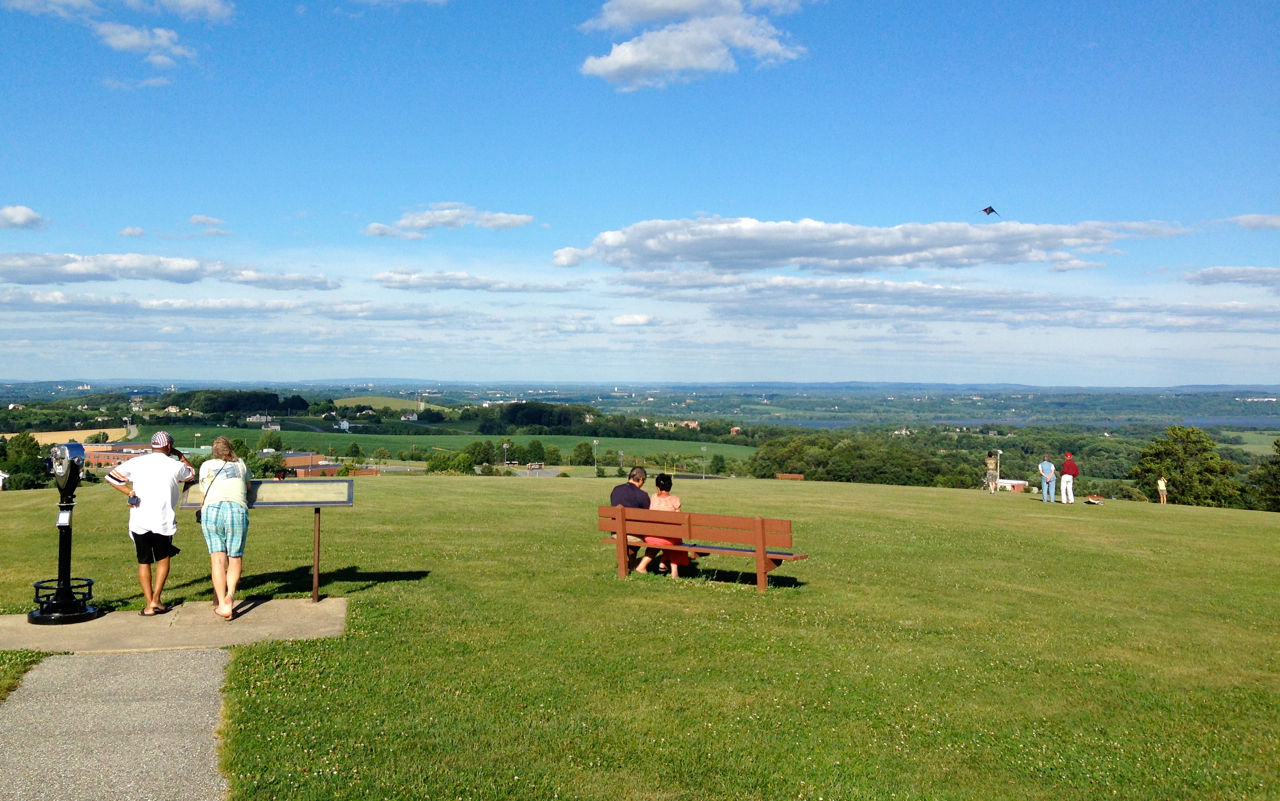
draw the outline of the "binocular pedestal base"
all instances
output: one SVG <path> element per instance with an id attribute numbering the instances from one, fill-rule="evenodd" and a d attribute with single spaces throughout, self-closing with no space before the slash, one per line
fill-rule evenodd
<path id="1" fill-rule="evenodd" d="M 72 578 L 70 579 L 57 579 L 35 582 L 34 586 L 36 591 L 35 601 L 40 607 L 28 613 L 28 623 L 40 625 L 55 625 L 82 622 L 95 619 L 103 614 L 102 610 L 87 603 L 91 600 L 93 580 L 85 578 Z"/>

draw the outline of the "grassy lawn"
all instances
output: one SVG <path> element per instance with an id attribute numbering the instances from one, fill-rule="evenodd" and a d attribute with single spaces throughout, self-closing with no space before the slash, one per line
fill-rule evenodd
<path id="1" fill-rule="evenodd" d="M 1010 799 L 1247 799 L 1280 797 L 1280 515 L 1117 502 L 1102 507 L 1046 505 L 1025 496 L 936 489 L 741 480 L 676 483 L 687 509 L 791 518 L 797 546 L 812 558 L 778 568 L 765 595 L 756 594 L 746 559 L 703 558 L 701 577 L 677 581 L 658 576 L 616 579 L 611 550 L 594 534 L 594 510 L 615 480 L 385 476 L 356 480 L 356 508 L 324 512 L 324 593 L 350 598 L 349 631 L 341 639 L 235 647 L 226 686 L 223 762 L 235 799 Z M 12 613 L 30 609 L 30 582 L 56 574 L 55 493 L 0 492 L 0 609 Z M 73 572 L 96 579 L 96 601 L 115 608 L 140 606 L 121 498 L 104 486 L 80 491 Z M 307 510 L 255 511 L 245 565 L 248 594 L 307 596 L 311 517 Z M 168 600 L 207 601 L 207 557 L 188 514 L 183 516 Z M 11 652 L 0 657 L 0 685 L 34 658 Z"/>

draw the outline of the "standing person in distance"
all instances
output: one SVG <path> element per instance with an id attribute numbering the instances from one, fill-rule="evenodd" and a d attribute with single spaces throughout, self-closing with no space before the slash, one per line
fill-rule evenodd
<path id="1" fill-rule="evenodd" d="M 1163 505 L 1167 503 L 1167 479 L 1163 474 L 1159 476 L 1157 483 L 1157 487 L 1159 498 L 1159 503 Z"/>
<path id="2" fill-rule="evenodd" d="M 135 457 L 117 466 L 107 474 L 106 479 L 114 488 L 128 496 L 129 512 L 129 535 L 135 546 L 138 564 L 138 575 L 144 600 L 143 617 L 166 613 L 169 609 L 161 602 L 161 594 L 170 570 L 170 558 L 181 551 L 171 542 L 177 530 L 176 511 L 180 487 L 195 478 L 195 470 L 182 452 L 175 448 L 172 436 L 164 431 L 157 431 L 151 439 L 151 453 Z"/>
<path id="3" fill-rule="evenodd" d="M 215 613 L 228 621 L 234 616 L 235 592 L 241 575 L 245 541 L 249 524 L 247 500 L 248 481 L 253 477 L 246 464 L 236 455 L 228 437 L 220 436 L 213 441 L 212 456 L 201 465 L 199 479 L 203 497 L 201 526 L 211 559 L 211 578 L 216 600 Z"/>
<path id="4" fill-rule="evenodd" d="M 1050 460 L 1049 455 L 1046 454 L 1043 461 L 1039 464 L 1039 472 L 1041 480 L 1041 491 L 1042 501 L 1049 503 L 1053 503 L 1056 489 L 1056 472 L 1054 464 Z"/>
<path id="5" fill-rule="evenodd" d="M 1072 453 L 1067 451 L 1061 469 L 1061 502 L 1067 504 L 1074 504 L 1074 479 L 1079 476 L 1079 470 L 1078 465 L 1074 462 Z"/>
<path id="6" fill-rule="evenodd" d="M 986 471 L 985 478 L 985 483 L 991 494 L 995 494 L 998 487 L 998 462 L 994 451 L 989 451 L 984 461 Z"/>

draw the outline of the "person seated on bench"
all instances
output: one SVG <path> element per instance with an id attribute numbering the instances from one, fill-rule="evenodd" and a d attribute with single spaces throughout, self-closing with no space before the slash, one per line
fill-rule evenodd
<path id="1" fill-rule="evenodd" d="M 670 475 L 663 473 L 656 476 L 655 483 L 658 491 L 651 497 L 649 508 L 653 510 L 681 512 L 681 503 L 679 497 L 670 494 L 672 479 Z M 645 536 L 646 554 L 636 567 L 634 572 L 647 573 L 649 565 L 652 561 L 655 548 L 682 544 L 682 540 L 678 538 L 666 538 L 654 536 Z M 679 578 L 678 567 L 683 566 L 688 567 L 690 560 L 688 552 L 680 550 L 662 550 L 662 559 L 670 565 L 670 575 Z"/>
<path id="2" fill-rule="evenodd" d="M 636 466 L 631 469 L 628 477 L 628 481 L 613 488 L 610 497 L 610 505 L 631 508 L 650 508 L 650 496 L 641 489 L 647 478 L 647 471 L 642 467 Z M 628 558 L 633 564 L 639 551 L 638 547 L 643 542 L 639 537 L 628 536 Z"/>

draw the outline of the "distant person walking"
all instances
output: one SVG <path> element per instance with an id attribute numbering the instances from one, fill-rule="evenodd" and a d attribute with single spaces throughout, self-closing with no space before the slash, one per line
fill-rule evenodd
<path id="1" fill-rule="evenodd" d="M 203 499 L 201 511 L 201 527 L 211 559 L 211 578 L 216 601 L 215 614 L 230 621 L 234 614 L 235 594 L 242 571 L 243 554 L 249 522 L 247 499 L 248 481 L 253 477 L 246 464 L 236 455 L 229 439 L 220 435 L 212 444 L 212 457 L 201 465 L 199 478 Z"/>
<path id="2" fill-rule="evenodd" d="M 637 466 L 632 468 L 628 476 L 628 481 L 614 487 L 610 496 L 610 505 L 615 506 L 622 506 L 628 508 L 650 508 L 650 497 L 642 488 L 647 478 L 647 472 L 643 467 Z M 628 549 L 629 561 L 634 562 L 639 552 L 639 546 L 643 544 L 643 539 L 628 534 Z"/>
<path id="3" fill-rule="evenodd" d="M 1046 454 L 1043 461 L 1039 464 L 1039 472 L 1041 480 L 1041 491 L 1042 501 L 1049 503 L 1053 503 L 1056 489 L 1056 472 L 1054 464 L 1050 461 L 1050 457 Z"/>
<path id="4" fill-rule="evenodd" d="M 1079 467 L 1073 459 L 1073 454 L 1066 451 L 1061 470 L 1061 503 L 1074 504 L 1074 479 L 1079 476 Z"/>
<path id="5" fill-rule="evenodd" d="M 652 552 L 662 548 L 662 558 L 670 567 L 670 575 L 674 578 L 679 578 L 679 566 L 687 566 L 691 563 L 688 552 L 680 550 L 667 550 L 667 546 L 680 545 L 683 541 L 679 538 L 667 538 L 655 536 L 644 536 L 644 541 L 647 547 L 645 555 L 636 567 L 637 573 L 648 573 L 647 569 L 653 558 Z M 661 472 L 654 480 L 658 491 L 650 499 L 650 510 L 681 512 L 681 502 L 678 496 L 670 494 L 673 482 L 670 475 Z"/>
<path id="6" fill-rule="evenodd" d="M 1159 504 L 1167 504 L 1167 480 L 1164 475 L 1160 475 L 1157 481 L 1157 489 L 1159 497 Z"/>
<path id="7" fill-rule="evenodd" d="M 170 558 L 181 551 L 171 543 L 177 530 L 176 511 L 180 487 L 195 478 L 195 470 L 185 456 L 175 448 L 172 436 L 164 431 L 156 431 L 151 440 L 151 453 L 132 458 L 110 471 L 105 478 L 114 488 L 128 496 L 129 512 L 129 535 L 135 546 L 138 565 L 138 575 L 144 600 L 143 616 L 162 614 L 169 610 L 160 599 L 170 569 Z"/>
<path id="8" fill-rule="evenodd" d="M 998 461 L 994 451 L 989 451 L 983 463 L 986 469 L 985 480 L 985 484 L 991 494 L 995 494 L 997 490 L 999 480 Z"/>

